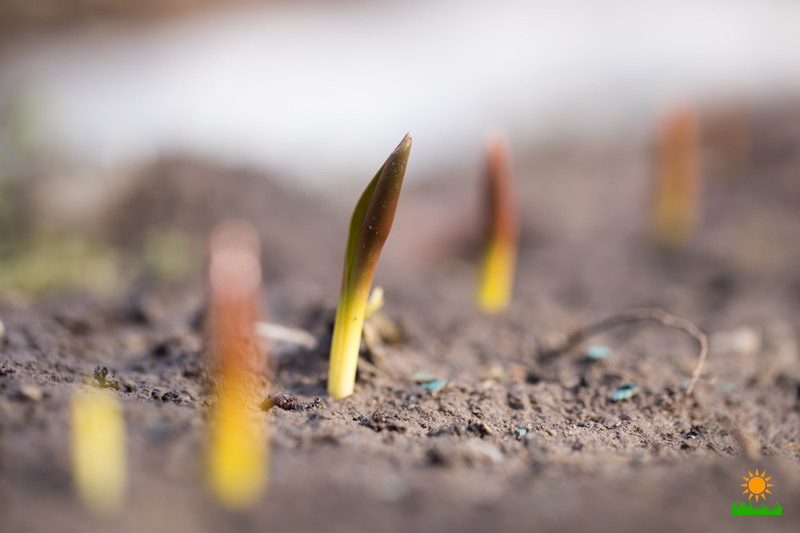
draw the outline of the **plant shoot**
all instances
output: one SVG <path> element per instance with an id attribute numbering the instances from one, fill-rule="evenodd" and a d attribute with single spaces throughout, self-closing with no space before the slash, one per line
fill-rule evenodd
<path id="1" fill-rule="evenodd" d="M 72 397 L 70 404 L 72 447 L 72 459 L 75 485 L 82 500 L 91 511 L 99 515 L 107 515 L 119 509 L 124 496 L 127 477 L 125 423 L 119 401 L 113 392 L 93 390 L 79 392 Z"/>
<path id="2" fill-rule="evenodd" d="M 350 222 L 341 288 L 332 341 L 328 382 L 328 392 L 337 400 L 353 394 L 362 331 L 370 289 L 379 257 L 392 225 L 410 152 L 412 140 L 408 133 L 391 154 L 365 189 L 357 203 Z"/>
<path id="3" fill-rule="evenodd" d="M 686 245 L 691 239 L 698 223 L 700 207 L 701 187 L 701 176 L 697 121 L 694 110 L 688 107 L 673 112 L 661 119 L 658 129 L 657 140 L 657 159 L 655 201 L 653 216 L 653 229 L 654 237 L 658 245 L 667 250 L 677 250 Z"/>
<path id="4" fill-rule="evenodd" d="M 229 508 L 240 509 L 252 505 L 260 495 L 266 483 L 268 454 L 266 436 L 258 410 L 264 367 L 256 336 L 256 323 L 258 319 L 258 299 L 261 283 L 261 271 L 258 235 L 249 226 L 239 223 L 227 223 L 216 229 L 211 240 L 209 273 L 210 301 L 208 321 L 210 354 L 217 366 L 219 382 L 218 397 L 211 416 L 207 464 L 209 486 L 212 492 L 222 504 Z"/>
<path id="5" fill-rule="evenodd" d="M 486 188 L 487 210 L 488 216 L 481 270 L 477 294 L 477 305 L 484 313 L 498 313 L 506 309 L 511 299 L 515 266 L 518 247 L 518 217 L 514 194 L 513 177 L 507 140 L 504 136 L 496 135 L 488 140 L 488 162 Z"/>

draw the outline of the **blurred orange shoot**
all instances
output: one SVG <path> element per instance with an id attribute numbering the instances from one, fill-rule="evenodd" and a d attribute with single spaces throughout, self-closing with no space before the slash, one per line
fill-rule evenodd
<path id="1" fill-rule="evenodd" d="M 658 126 L 655 204 L 653 214 L 653 231 L 656 242 L 662 247 L 668 250 L 676 250 L 686 245 L 694 235 L 699 218 L 701 190 L 701 175 L 696 114 L 692 108 L 686 107 L 672 112 L 661 119 Z"/>
<path id="2" fill-rule="evenodd" d="M 488 139 L 488 164 L 486 192 L 488 219 L 477 298 L 478 308 L 487 313 L 497 313 L 506 309 L 511 299 L 518 244 L 518 216 L 514 193 L 513 177 L 507 140 L 505 136 L 496 134 Z"/>
<path id="3" fill-rule="evenodd" d="M 72 457 L 75 485 L 82 500 L 91 511 L 99 515 L 106 515 L 114 512 L 120 507 L 124 496 L 127 479 L 126 444 L 125 424 L 118 398 L 110 391 L 89 390 L 76 393 L 70 402 L 72 442 Z"/>
<path id="4" fill-rule="evenodd" d="M 225 507 L 237 509 L 248 507 L 258 499 L 267 482 L 268 446 L 261 413 L 258 408 L 264 370 L 264 363 L 256 336 L 256 323 L 259 318 L 258 301 L 261 283 L 260 246 L 256 231 L 244 223 L 230 222 L 217 227 L 211 238 L 209 271 L 210 301 L 208 320 L 208 335 L 209 351 L 218 369 L 219 387 L 217 401 L 211 416 L 207 465 L 210 490 Z"/>

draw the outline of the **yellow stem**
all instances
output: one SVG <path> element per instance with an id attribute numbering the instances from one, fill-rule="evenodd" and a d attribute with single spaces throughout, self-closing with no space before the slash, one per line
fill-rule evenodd
<path id="1" fill-rule="evenodd" d="M 252 408 L 253 398 L 247 393 L 248 385 L 238 376 L 223 376 L 223 387 L 210 422 L 211 436 L 209 444 L 208 471 L 210 487 L 222 504 L 231 509 L 243 509 L 255 504 L 267 483 L 268 442 L 260 417 Z"/>
<path id="2" fill-rule="evenodd" d="M 659 195 L 654 213 L 654 231 L 657 241 L 666 248 L 675 249 L 685 246 L 691 239 L 697 225 L 699 207 L 696 195 L 683 192 L 662 191 Z"/>
<path id="3" fill-rule="evenodd" d="M 352 296 L 348 298 L 347 291 L 342 290 L 337 310 L 332 343 L 328 384 L 328 392 L 336 399 L 345 398 L 353 393 L 361 338 L 366 310 L 366 304 L 369 287 L 365 289 L 354 289 Z"/>
<path id="4" fill-rule="evenodd" d="M 487 313 L 498 313 L 506 309 L 511 299 L 516 257 L 516 245 L 508 240 L 495 238 L 489 245 L 484 257 L 481 275 L 481 279 L 478 290 L 477 303 L 480 309 Z"/>
<path id="5" fill-rule="evenodd" d="M 117 397 L 112 393 L 104 391 L 90 391 L 76 393 L 71 400 L 72 452 L 73 465 L 76 487 L 85 504 L 94 512 L 101 515 L 109 514 L 120 508 L 124 496 L 127 476 L 125 423 Z"/>

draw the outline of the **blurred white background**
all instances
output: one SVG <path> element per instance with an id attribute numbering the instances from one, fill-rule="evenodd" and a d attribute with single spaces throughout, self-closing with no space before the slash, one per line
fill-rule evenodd
<path id="1" fill-rule="evenodd" d="M 142 27 L 94 27 L 10 44 L 0 54 L 0 106 L 31 109 L 35 144 L 89 168 L 113 169 L 176 151 L 230 163 L 264 167 L 305 185 L 319 186 L 345 180 L 364 183 L 408 130 L 415 139 L 409 178 L 477 165 L 483 158 L 483 140 L 488 128 L 507 128 L 516 148 L 568 139 L 591 139 L 600 142 L 646 139 L 658 108 L 680 100 L 709 104 L 730 100 L 791 99 L 800 94 L 800 2 L 772 0 L 628 0 L 606 1 L 420 0 L 396 2 L 289 2 L 233 7 Z"/>

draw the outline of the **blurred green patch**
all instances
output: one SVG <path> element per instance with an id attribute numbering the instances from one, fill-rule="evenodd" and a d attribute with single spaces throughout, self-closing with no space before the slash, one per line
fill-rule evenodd
<path id="1" fill-rule="evenodd" d="M 88 291 L 98 294 L 119 294 L 123 289 L 123 262 L 118 251 L 98 238 L 70 232 L 47 217 L 36 205 L 32 192 L 32 181 L 39 177 L 39 163 L 47 158 L 43 155 L 39 141 L 41 134 L 41 115 L 47 101 L 34 87 L 20 86 L 12 89 L 6 99 L 0 102 L 0 293 L 14 293 L 35 296 L 59 292 Z"/>
<path id="2" fill-rule="evenodd" d="M 192 240 L 185 234 L 176 230 L 151 230 L 147 235 L 144 243 L 143 258 L 145 270 L 148 275 L 162 280 L 174 282 L 184 280 L 194 273 L 195 268 L 200 264 L 198 250 Z"/>
<path id="3" fill-rule="evenodd" d="M 13 254 L 0 259 L 0 292 L 20 292 L 33 295 L 80 290 L 86 290 L 102 294 L 116 294 L 122 289 L 121 263 L 119 255 L 110 247 L 82 236 L 65 236 L 48 232 L 37 235 Z"/>

